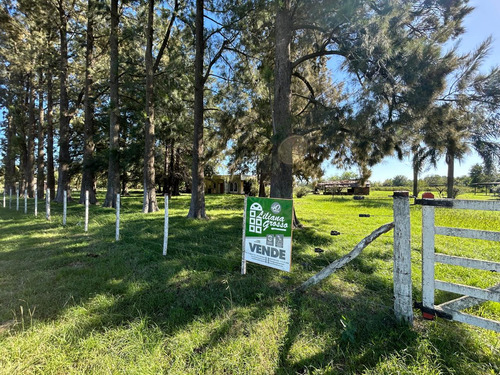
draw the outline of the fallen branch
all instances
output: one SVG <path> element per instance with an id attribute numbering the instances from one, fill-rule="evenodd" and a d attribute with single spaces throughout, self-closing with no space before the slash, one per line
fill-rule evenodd
<path id="1" fill-rule="evenodd" d="M 381 235 L 388 232 L 394 228 L 394 223 L 392 222 L 382 226 L 375 230 L 369 235 L 359 242 L 353 249 L 353 250 L 344 256 L 336 260 L 323 269 L 315 275 L 313 276 L 296 289 L 298 291 L 303 291 L 313 285 L 315 285 L 355 258 L 372 242 Z"/>

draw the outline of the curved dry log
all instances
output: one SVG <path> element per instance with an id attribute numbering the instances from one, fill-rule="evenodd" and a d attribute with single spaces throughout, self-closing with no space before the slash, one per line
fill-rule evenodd
<path id="1" fill-rule="evenodd" d="M 336 260 L 323 269 L 315 275 L 310 278 L 295 290 L 299 291 L 303 291 L 313 285 L 315 285 L 355 258 L 372 242 L 381 235 L 388 232 L 394 228 L 394 223 L 392 222 L 382 226 L 375 230 L 369 235 L 360 241 L 353 249 L 353 250 L 344 256 Z"/>

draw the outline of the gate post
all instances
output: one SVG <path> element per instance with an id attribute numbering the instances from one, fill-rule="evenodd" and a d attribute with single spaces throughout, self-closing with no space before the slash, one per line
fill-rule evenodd
<path id="1" fill-rule="evenodd" d="M 411 232 L 410 215 L 409 192 L 405 191 L 394 192 L 393 198 L 394 230 L 394 250 L 393 254 L 394 263 L 393 272 L 394 294 L 394 311 L 397 320 L 405 322 L 409 324 L 413 324 L 412 288 L 411 267 Z"/>

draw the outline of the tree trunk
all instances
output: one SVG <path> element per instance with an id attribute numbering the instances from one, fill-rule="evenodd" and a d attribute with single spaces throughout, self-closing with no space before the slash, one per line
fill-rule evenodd
<path id="1" fill-rule="evenodd" d="M 180 194 L 180 183 L 181 181 L 178 174 L 180 171 L 180 150 L 181 149 L 177 148 L 175 154 L 175 163 L 172 170 L 172 195 L 175 196 L 179 196 Z M 172 162 L 174 158 L 174 154 L 172 154 Z M 173 142 L 172 145 L 173 147 Z"/>
<path id="2" fill-rule="evenodd" d="M 84 126 L 84 143 L 83 166 L 82 181 L 79 201 L 80 205 L 85 203 L 85 192 L 89 190 L 89 204 L 97 204 L 96 193 L 94 189 L 95 184 L 94 161 L 94 151 L 95 147 L 94 142 L 94 107 L 93 88 L 93 78 L 92 71 L 94 63 L 93 55 L 94 43 L 93 24 L 94 26 L 94 7 L 93 0 L 88 0 L 88 10 L 86 44 L 86 59 L 85 82 L 84 111 L 85 115 Z"/>
<path id="3" fill-rule="evenodd" d="M 414 197 L 418 197 L 419 192 L 418 189 L 418 179 L 419 171 L 418 167 L 417 167 L 414 162 L 413 167 L 413 195 Z"/>
<path id="4" fill-rule="evenodd" d="M 277 12 L 276 23 L 275 72 L 273 115 L 273 133 L 272 150 L 271 173 L 271 197 L 292 199 L 293 190 L 292 169 L 292 151 L 291 147 L 282 145 L 287 138 L 292 135 L 291 116 L 291 83 L 292 65 L 290 59 L 290 48 L 292 36 L 292 17 L 290 7 L 290 0 L 283 0 Z"/>
<path id="5" fill-rule="evenodd" d="M 154 75 L 159 65 L 161 59 L 167 47 L 179 5 L 179 1 L 175 0 L 174 10 L 166 33 L 156 58 L 156 61 L 153 60 L 153 36 L 154 32 L 153 28 L 154 16 L 154 0 L 148 0 L 148 16 L 145 60 L 146 80 L 146 110 L 145 133 L 145 149 L 143 182 L 144 188 L 143 209 L 143 213 L 159 211 L 157 201 L 155 187 L 156 182 L 155 169 L 155 158 L 154 153 L 155 149 L 154 86 Z"/>
<path id="6" fill-rule="evenodd" d="M 447 181 L 447 198 L 454 198 L 454 159 L 455 159 L 453 150 L 448 150 L 446 156 L 446 162 L 448 166 Z"/>
<path id="7" fill-rule="evenodd" d="M 194 121 L 194 125 L 193 148 L 192 153 L 193 157 L 192 164 L 192 192 L 189 212 L 188 217 L 197 219 L 206 218 L 204 190 L 204 168 L 202 160 L 203 154 L 203 128 L 204 106 L 203 100 L 204 96 L 203 90 L 204 88 L 203 65 L 204 55 L 204 38 L 203 34 L 204 28 L 204 15 L 203 0 L 196 0 L 196 19 L 195 23 L 196 35 L 195 73 Z"/>
<path id="8" fill-rule="evenodd" d="M 44 141 L 45 135 L 44 112 L 44 101 L 43 78 L 43 72 L 41 68 L 39 71 L 39 81 L 38 104 L 39 119 L 38 122 L 38 140 L 37 153 L 37 194 L 38 198 L 43 198 L 45 193 L 44 191 L 45 175 L 45 170 L 44 172 L 45 164 Z"/>
<path id="9" fill-rule="evenodd" d="M 31 71 L 29 74 L 28 86 L 29 84 L 29 95 L 28 99 L 29 101 L 28 110 L 29 116 L 28 114 L 27 145 L 27 149 L 25 171 L 26 189 L 30 198 L 33 198 L 34 195 L 35 179 L 34 169 L 35 165 L 35 129 L 36 125 L 35 108 L 35 95 L 33 74 Z"/>
<path id="10" fill-rule="evenodd" d="M 21 196 L 27 187 L 27 180 L 28 150 L 29 126 L 30 120 L 26 118 L 25 114 L 29 112 L 30 98 L 29 100 L 30 95 L 29 80 L 25 81 L 22 77 L 23 83 L 23 93 L 21 109 L 22 111 L 17 128 L 18 135 L 21 141 L 19 144 L 20 149 L 19 164 L 19 180 L 17 185 Z"/>
<path id="11" fill-rule="evenodd" d="M 262 169 L 259 174 L 259 189 L 258 196 L 261 197 L 266 197 L 265 184 L 266 175 Z"/>
<path id="12" fill-rule="evenodd" d="M 54 144 L 53 139 L 54 135 L 53 124 L 53 92 L 52 75 L 50 71 L 47 76 L 47 188 L 50 192 L 50 200 L 55 200 L 55 184 L 54 161 L 53 157 L 54 155 Z"/>
<path id="13" fill-rule="evenodd" d="M 68 113 L 69 105 L 67 89 L 68 65 L 67 25 L 67 18 L 63 6 L 63 0 L 58 0 L 58 8 L 60 23 L 60 71 L 59 75 L 60 83 L 60 96 L 59 133 L 59 170 L 57 192 L 56 196 L 54 200 L 59 203 L 62 203 L 64 198 L 64 190 L 68 191 L 68 195 L 70 195 L 70 186 L 69 163 L 70 165 L 69 138 L 70 133 L 69 124 L 70 117 Z"/>
<path id="14" fill-rule="evenodd" d="M 169 197 L 171 197 L 174 191 L 174 183 L 175 175 L 174 177 L 175 157 L 175 143 L 173 139 L 170 142 L 170 156 L 168 162 L 168 166 L 167 175 L 168 173 L 167 182 L 167 190 L 166 195 L 167 193 Z"/>
<path id="15" fill-rule="evenodd" d="M 169 197 L 171 196 L 170 189 L 168 174 L 169 168 L 169 157 L 168 155 L 169 151 L 169 147 L 166 141 L 165 148 L 163 163 L 163 174 L 162 179 L 163 191 L 163 195 L 168 195 Z"/>
<path id="16" fill-rule="evenodd" d="M 127 196 L 129 195 L 128 182 L 128 174 L 125 172 L 122 177 L 121 182 L 122 186 L 121 193 L 122 196 Z"/>
<path id="17" fill-rule="evenodd" d="M 15 191 L 15 155 L 14 146 L 15 126 L 11 112 L 9 111 L 7 115 L 6 147 L 6 152 L 4 161 L 5 167 L 5 184 L 4 186 L 6 194 L 9 194 L 10 190 L 14 193 Z M 8 108 L 11 106 L 9 104 Z"/>
<path id="18" fill-rule="evenodd" d="M 146 76 L 146 110 L 145 133 L 144 179 L 143 213 L 154 212 L 159 210 L 157 202 L 155 187 L 155 169 L 154 165 L 155 161 L 154 153 L 155 149 L 155 135 L 154 112 L 154 83 L 153 58 L 152 54 L 153 40 L 154 0 L 148 0 L 148 17 L 145 60 Z"/>
<path id="19" fill-rule="evenodd" d="M 109 145 L 109 154 L 108 179 L 106 197 L 103 204 L 104 207 L 115 207 L 116 203 L 116 196 L 120 191 L 119 151 L 119 104 L 118 81 L 118 24 L 119 20 L 118 9 L 118 0 L 111 0 L 111 24 L 109 44 L 110 44 L 110 122 Z"/>

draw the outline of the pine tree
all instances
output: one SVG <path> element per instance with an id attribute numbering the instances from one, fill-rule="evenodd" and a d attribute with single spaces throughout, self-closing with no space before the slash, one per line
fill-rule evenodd
<path id="1" fill-rule="evenodd" d="M 96 7 L 93 0 L 88 0 L 87 5 L 87 19 L 86 42 L 85 57 L 86 55 L 85 72 L 85 82 L 84 105 L 85 118 L 83 166 L 82 179 L 79 203 L 84 204 L 87 190 L 89 193 L 89 204 L 97 204 L 96 194 L 94 186 L 95 184 L 94 163 L 94 150 L 95 152 L 94 135 L 95 130 L 94 123 L 94 80 L 93 75 L 94 63 L 94 17 Z"/>
<path id="2" fill-rule="evenodd" d="M 155 159 L 154 155 L 155 147 L 155 92 L 154 77 L 164 53 L 168 48 L 168 44 L 170 40 L 172 28 L 174 24 L 179 6 L 179 2 L 176 0 L 170 21 L 161 46 L 155 61 L 153 58 L 153 41 L 154 37 L 153 33 L 154 13 L 154 0 L 148 0 L 148 18 L 146 36 L 146 52 L 145 56 L 146 84 L 145 90 L 146 102 L 145 141 L 144 170 L 144 186 L 143 213 L 158 211 L 158 207 L 155 188 Z"/>
<path id="3" fill-rule="evenodd" d="M 118 0 L 111 0 L 111 8 L 110 17 L 111 21 L 109 42 L 110 48 L 110 115 L 109 138 L 109 154 L 108 179 L 106 197 L 103 204 L 104 207 L 115 207 L 116 203 L 116 196 L 120 191 L 120 177 L 119 154 L 119 134 L 120 130 L 119 119 L 120 114 L 119 103 L 119 84 L 118 80 L 119 68 L 119 54 L 118 27 L 119 23 L 118 4 Z"/>

